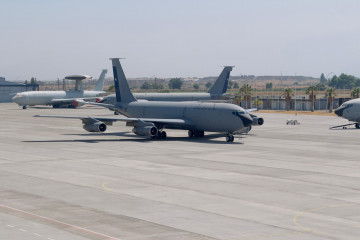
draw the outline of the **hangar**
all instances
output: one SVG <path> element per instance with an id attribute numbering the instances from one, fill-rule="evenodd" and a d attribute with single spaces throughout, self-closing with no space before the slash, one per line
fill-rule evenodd
<path id="1" fill-rule="evenodd" d="M 4 77 L 0 77 L 0 102 L 11 102 L 12 97 L 17 93 L 19 92 L 30 91 L 34 91 L 39 90 L 39 84 L 24 84 L 7 81 L 6 81 Z"/>

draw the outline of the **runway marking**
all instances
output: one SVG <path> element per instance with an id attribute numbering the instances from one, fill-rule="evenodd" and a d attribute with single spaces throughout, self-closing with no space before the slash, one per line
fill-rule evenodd
<path id="1" fill-rule="evenodd" d="M 15 227 L 11 225 L 7 225 L 7 227 L 13 228 Z"/>
<path id="2" fill-rule="evenodd" d="M 41 235 L 37 233 L 32 233 L 35 235 L 41 237 Z"/>
<path id="3" fill-rule="evenodd" d="M 19 229 L 20 231 L 27 232 L 27 230 L 20 228 Z"/>
<path id="4" fill-rule="evenodd" d="M 330 205 L 323 207 L 310 209 L 297 213 L 293 218 L 293 222 L 296 226 L 300 228 L 305 232 L 311 232 L 320 235 L 324 235 L 319 232 L 309 227 L 306 227 L 299 223 L 298 220 L 301 217 L 308 213 L 313 213 L 326 209 L 343 207 L 359 205 L 357 204 L 336 204 L 334 205 Z M 352 225 L 347 225 L 340 228 L 353 228 L 356 226 Z M 359 227 L 358 225 L 357 227 Z"/>
<path id="5" fill-rule="evenodd" d="M 34 217 L 50 222 L 55 223 L 59 225 L 65 226 L 82 232 L 89 233 L 93 235 L 101 237 L 107 240 L 121 240 L 121 239 L 104 234 L 97 232 L 84 228 L 74 225 L 63 222 L 57 220 L 42 216 L 32 213 L 18 209 L 0 204 L 0 208 L 1 208 L 14 211 L 20 213 Z"/>

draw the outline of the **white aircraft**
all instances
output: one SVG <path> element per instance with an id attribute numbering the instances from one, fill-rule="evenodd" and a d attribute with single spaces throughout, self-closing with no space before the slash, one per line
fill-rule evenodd
<path id="1" fill-rule="evenodd" d="M 167 135 L 164 129 L 175 129 L 188 130 L 189 137 L 203 137 L 205 131 L 225 133 L 227 142 L 234 142 L 234 134 L 240 132 L 251 125 L 263 125 L 263 118 L 252 117 L 249 113 L 239 106 L 233 104 L 221 103 L 199 102 L 185 102 L 155 101 L 137 100 L 131 92 L 126 78 L 120 63 L 119 58 L 112 59 L 116 97 L 116 104 L 90 103 L 93 105 L 101 106 L 115 110 L 126 116 L 126 118 L 104 117 L 78 116 L 54 116 L 44 115 L 35 117 L 48 117 L 82 119 L 83 127 L 86 131 L 93 132 L 103 132 L 107 129 L 107 125 L 112 125 L 113 122 L 120 121 L 125 121 L 127 126 L 132 126 L 134 134 L 147 137 L 165 139 Z"/>
<path id="2" fill-rule="evenodd" d="M 65 79 L 72 80 L 76 80 L 75 89 L 71 91 L 29 91 L 18 93 L 11 100 L 21 106 L 25 110 L 27 106 L 42 105 L 51 105 L 55 108 L 57 108 L 65 106 L 74 108 L 78 106 L 77 100 L 91 100 L 95 99 L 100 96 L 102 96 L 106 93 L 103 89 L 104 81 L 107 71 L 105 68 L 101 73 L 97 83 L 93 91 L 84 91 L 82 81 L 84 80 L 91 79 L 91 77 L 84 75 L 73 75 L 65 77 Z"/>
<path id="3" fill-rule="evenodd" d="M 358 99 L 354 99 L 347 101 L 334 111 L 336 115 L 337 115 L 350 121 L 353 122 L 348 124 L 336 126 L 332 127 L 331 129 L 337 128 L 341 127 L 345 129 L 347 126 L 354 125 L 358 129 L 360 129 L 360 98 L 356 98 Z"/>
<path id="4" fill-rule="evenodd" d="M 135 98 L 140 100 L 157 101 L 210 101 L 225 100 L 230 98 L 231 96 L 230 94 L 226 94 L 229 79 L 233 66 L 225 66 L 217 79 L 213 85 L 207 93 L 135 93 L 133 94 Z M 112 104 L 116 104 L 116 97 L 114 93 L 103 98 L 100 103 Z"/>

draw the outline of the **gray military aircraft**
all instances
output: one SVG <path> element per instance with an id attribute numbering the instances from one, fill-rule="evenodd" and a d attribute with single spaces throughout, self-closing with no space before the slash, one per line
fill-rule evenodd
<path id="1" fill-rule="evenodd" d="M 332 127 L 331 129 L 337 128 L 341 127 L 345 129 L 348 126 L 355 125 L 356 129 L 360 129 L 360 98 L 356 98 L 358 99 L 354 99 L 347 101 L 334 111 L 336 115 L 337 115 L 350 121 L 353 122 L 348 124 L 336 126 Z"/>
<path id="2" fill-rule="evenodd" d="M 225 100 L 230 98 L 230 94 L 226 94 L 227 89 L 230 75 L 230 73 L 232 70 L 233 66 L 225 66 L 217 79 L 213 85 L 207 93 L 132 93 L 136 99 L 141 99 L 151 101 L 208 101 L 221 100 Z M 115 93 L 110 95 L 106 96 L 99 102 L 109 104 L 115 104 L 116 100 Z"/>
<path id="3" fill-rule="evenodd" d="M 204 131 L 219 132 L 226 134 L 226 142 L 234 142 L 234 134 L 243 130 L 251 125 L 260 125 L 264 122 L 262 118 L 255 117 L 251 117 L 249 113 L 239 106 L 232 104 L 223 103 L 195 102 L 177 102 L 155 101 L 137 100 L 131 92 L 126 78 L 120 63 L 119 58 L 112 58 L 113 69 L 116 100 L 116 104 L 90 103 L 89 104 L 101 106 L 118 111 L 127 118 L 105 117 L 90 117 L 68 116 L 55 116 L 43 115 L 34 117 L 48 117 L 81 119 L 83 124 L 83 128 L 90 132 L 103 132 L 107 129 L 107 125 L 112 125 L 113 122 L 120 121 L 126 122 L 126 126 L 133 126 L 133 133 L 142 136 L 161 139 L 165 139 L 167 135 L 164 129 L 177 129 L 188 130 L 189 137 L 204 137 Z"/>
<path id="4" fill-rule="evenodd" d="M 11 100 L 21 106 L 25 110 L 27 106 L 42 105 L 51 105 L 55 108 L 64 106 L 71 107 L 78 107 L 76 100 L 82 99 L 85 100 L 90 100 L 102 96 L 106 93 L 103 89 L 104 81 L 107 71 L 105 68 L 101 73 L 97 83 L 93 90 L 94 91 L 84 91 L 83 88 L 82 81 L 91 78 L 91 77 L 84 75 L 74 75 L 68 76 L 64 79 L 74 80 L 76 81 L 75 90 L 71 91 L 29 91 L 18 93 Z"/>

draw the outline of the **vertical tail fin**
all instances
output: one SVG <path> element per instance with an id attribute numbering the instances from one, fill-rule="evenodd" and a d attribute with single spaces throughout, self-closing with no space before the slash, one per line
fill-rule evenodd
<path id="1" fill-rule="evenodd" d="M 229 77 L 230 77 L 230 73 L 232 70 L 233 66 L 225 66 L 223 70 L 216 81 L 215 82 L 208 92 L 209 93 L 213 95 L 220 95 L 226 93 L 228 85 Z"/>
<path id="2" fill-rule="evenodd" d="M 133 95 L 130 90 L 128 83 L 122 68 L 119 59 L 121 58 L 111 58 L 112 62 L 114 79 L 114 83 L 116 98 L 116 102 L 121 102 L 126 103 L 136 101 L 135 97 Z"/>
<path id="3" fill-rule="evenodd" d="M 94 91 L 103 91 L 104 82 L 105 76 L 107 72 L 106 68 L 105 70 L 104 68 L 101 73 L 99 78 L 98 79 L 96 86 L 94 87 Z"/>

